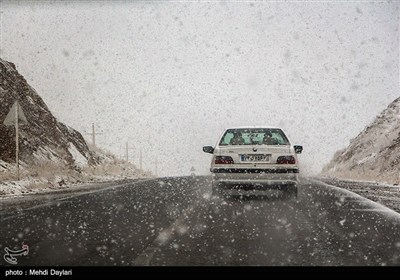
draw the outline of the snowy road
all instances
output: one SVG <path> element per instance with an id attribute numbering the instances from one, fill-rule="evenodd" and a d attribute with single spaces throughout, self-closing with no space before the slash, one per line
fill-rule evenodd
<path id="1" fill-rule="evenodd" d="M 211 195 L 210 179 L 206 177 L 182 177 L 144 181 L 56 200 L 51 204 L 42 205 L 13 214 L 3 212 L 1 218 L 0 249 L 3 253 L 5 247 L 20 248 L 23 243 L 29 245 L 29 255 L 17 258 L 20 265 L 70 265 L 74 266 L 89 265 L 303 265 L 400 265 L 400 214 L 350 192 L 312 180 L 306 180 L 299 186 L 298 197 L 288 197 L 280 199 L 265 198 L 250 198 L 244 199 Z M 0 265 L 7 265 L 1 257 Z"/>

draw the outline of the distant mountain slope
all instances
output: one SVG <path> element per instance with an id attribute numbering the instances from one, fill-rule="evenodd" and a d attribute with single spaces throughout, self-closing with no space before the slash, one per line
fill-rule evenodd
<path id="1" fill-rule="evenodd" d="M 57 121 L 41 98 L 36 92 L 18 72 L 15 65 L 0 58 L 0 161 L 8 163 L 15 163 L 15 132 L 14 127 L 9 127 L 2 124 L 13 103 L 18 99 L 28 120 L 29 124 L 20 127 L 20 157 L 22 164 L 36 164 L 46 162 L 58 162 L 71 168 L 75 168 L 88 163 L 95 163 L 95 159 L 89 149 L 85 141 L 80 133 L 62 123 Z"/>
<path id="2" fill-rule="evenodd" d="M 374 180 L 384 181 L 392 183 L 400 183 L 400 98 L 397 98 L 375 119 L 373 123 L 364 129 L 357 137 L 352 140 L 347 148 L 336 152 L 332 160 L 322 171 L 322 175 L 353 179 Z"/>

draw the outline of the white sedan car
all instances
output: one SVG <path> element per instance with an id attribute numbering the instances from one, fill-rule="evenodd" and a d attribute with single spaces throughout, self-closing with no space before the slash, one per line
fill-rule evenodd
<path id="1" fill-rule="evenodd" d="M 297 196 L 297 185 L 299 170 L 297 154 L 302 153 L 303 147 L 298 145 L 292 146 L 284 132 L 280 128 L 249 127 L 244 128 L 229 128 L 223 133 L 215 147 L 209 146 L 203 147 L 203 151 L 207 153 L 213 154 L 211 165 L 211 170 L 213 177 L 213 192 L 218 192 L 222 189 L 249 190 L 255 191 L 259 190 L 272 189 L 295 191 Z"/>

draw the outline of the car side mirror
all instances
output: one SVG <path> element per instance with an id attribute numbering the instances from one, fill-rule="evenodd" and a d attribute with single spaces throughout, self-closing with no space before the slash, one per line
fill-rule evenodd
<path id="1" fill-rule="evenodd" d="M 301 154 L 303 150 L 303 146 L 299 145 L 294 145 L 294 149 L 296 154 Z"/>
<path id="2" fill-rule="evenodd" d="M 203 148 L 203 152 L 213 154 L 214 150 L 215 149 L 211 146 L 204 146 Z"/>

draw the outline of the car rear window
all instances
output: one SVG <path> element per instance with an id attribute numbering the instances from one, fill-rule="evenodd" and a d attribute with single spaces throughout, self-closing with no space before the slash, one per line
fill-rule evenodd
<path id="1" fill-rule="evenodd" d="M 228 129 L 225 133 L 221 139 L 219 144 L 220 146 L 235 145 L 260 145 L 262 144 L 267 145 L 289 145 L 289 141 L 281 129 L 267 129 L 263 128 L 261 129 L 257 129 Z"/>

